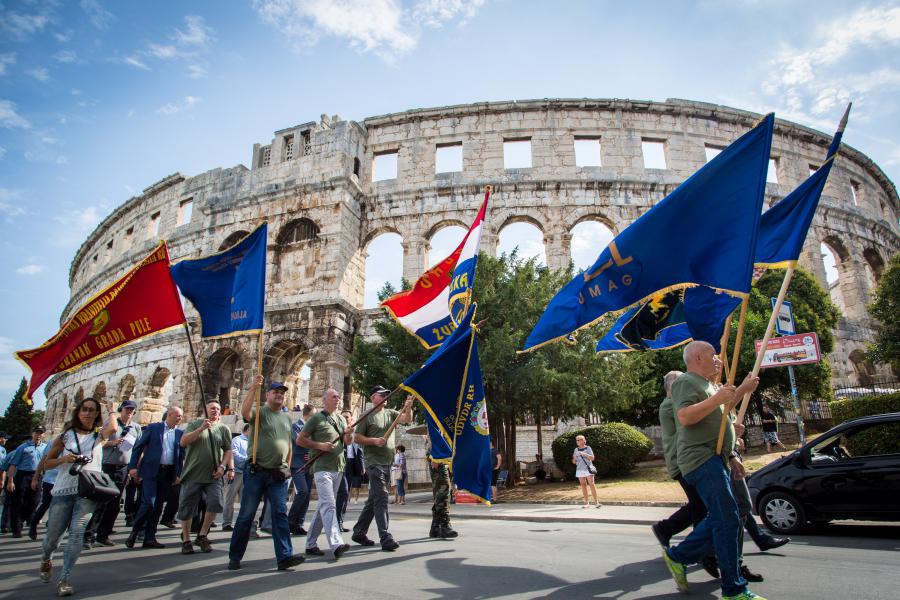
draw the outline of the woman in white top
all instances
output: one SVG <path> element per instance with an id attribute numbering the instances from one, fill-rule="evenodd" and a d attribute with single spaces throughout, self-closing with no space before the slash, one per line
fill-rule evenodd
<path id="1" fill-rule="evenodd" d="M 586 446 L 586 438 L 582 435 L 576 436 L 576 448 L 574 449 L 572 461 L 576 466 L 576 476 L 580 483 L 584 503 L 583 508 L 589 507 L 588 496 L 588 487 L 590 489 L 596 509 L 602 505 L 598 502 L 596 489 L 594 480 L 596 472 L 596 469 L 593 464 L 595 457 L 590 446 Z"/>
<path id="2" fill-rule="evenodd" d="M 42 462 L 42 468 L 49 469 L 59 467 L 57 478 L 51 493 L 52 497 L 46 531 L 43 542 L 40 576 L 42 581 L 49 582 L 52 574 L 51 558 L 63 533 L 68 529 L 69 533 L 57 589 L 59 596 L 69 596 L 75 592 L 69 581 L 70 573 L 82 549 L 84 531 L 96 507 L 96 502 L 78 496 L 78 475 L 69 471 L 79 455 L 90 460 L 81 468 L 91 471 L 101 472 L 103 442 L 111 437 L 116 431 L 116 413 L 112 401 L 107 405 L 108 423 L 101 432 L 102 419 L 100 402 L 92 398 L 85 398 L 76 404 L 62 434 L 55 439 Z"/>

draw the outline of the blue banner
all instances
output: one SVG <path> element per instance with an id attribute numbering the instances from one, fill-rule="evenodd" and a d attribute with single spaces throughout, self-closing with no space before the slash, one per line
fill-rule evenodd
<path id="1" fill-rule="evenodd" d="M 267 225 L 263 224 L 237 244 L 226 250 L 210 256 L 182 261 L 171 267 L 171 274 L 182 295 L 190 301 L 200 315 L 202 337 L 210 337 L 262 331 L 264 317 Z"/>
<path id="2" fill-rule="evenodd" d="M 759 222 L 765 189 L 765 182 L 775 116 L 769 114 L 755 127 L 733 143 L 618 235 L 600 255 L 594 264 L 563 287 L 551 301 L 525 343 L 525 350 L 563 339 L 578 330 L 593 324 L 608 313 L 621 311 L 661 293 L 701 285 L 744 298 L 750 290 Z"/>
<path id="3" fill-rule="evenodd" d="M 454 481 L 459 489 L 464 489 L 489 505 L 492 468 L 487 410 L 476 340 L 472 328 L 472 320 L 477 306 L 473 304 L 452 334 L 418 371 L 404 381 L 400 386 L 416 397 L 426 410 L 426 420 L 431 438 L 433 459 L 452 463 Z"/>

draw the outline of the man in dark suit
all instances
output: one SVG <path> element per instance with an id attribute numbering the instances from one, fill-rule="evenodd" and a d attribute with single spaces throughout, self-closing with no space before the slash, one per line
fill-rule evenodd
<path id="1" fill-rule="evenodd" d="M 163 504 L 173 483 L 180 477 L 184 456 L 184 450 L 179 443 L 183 432 L 176 427 L 181 422 L 183 414 L 181 408 L 170 406 L 163 421 L 152 424 L 143 429 L 141 436 L 134 446 L 129 464 L 129 475 L 141 484 L 141 505 L 135 517 L 132 530 L 126 541 L 126 546 L 132 549 L 140 531 L 144 531 L 143 548 L 161 548 L 165 546 L 156 540 L 156 532 Z"/>

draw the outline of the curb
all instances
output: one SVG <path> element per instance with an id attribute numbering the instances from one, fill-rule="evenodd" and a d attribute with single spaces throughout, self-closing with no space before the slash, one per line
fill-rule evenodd
<path id="1" fill-rule="evenodd" d="M 514 521 L 540 523 L 592 523 L 638 525 L 651 525 L 657 522 L 657 519 L 634 519 L 597 517 L 597 518 L 556 516 L 530 515 L 512 515 L 465 513 L 456 513 L 451 510 L 450 516 L 452 520 L 489 520 Z M 406 516 L 410 517 L 427 518 L 430 514 L 411 512 L 394 512 L 391 517 L 397 518 Z"/>

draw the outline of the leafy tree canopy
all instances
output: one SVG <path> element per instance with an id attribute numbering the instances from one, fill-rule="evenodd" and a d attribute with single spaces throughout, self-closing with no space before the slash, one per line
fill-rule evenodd
<path id="1" fill-rule="evenodd" d="M 890 364 L 894 372 L 900 372 L 900 320 L 898 316 L 900 312 L 900 252 L 893 256 L 874 293 L 873 299 L 868 308 L 870 314 L 876 321 L 875 327 L 876 331 L 875 341 L 870 347 L 869 353 L 870 359 L 874 362 Z"/>

